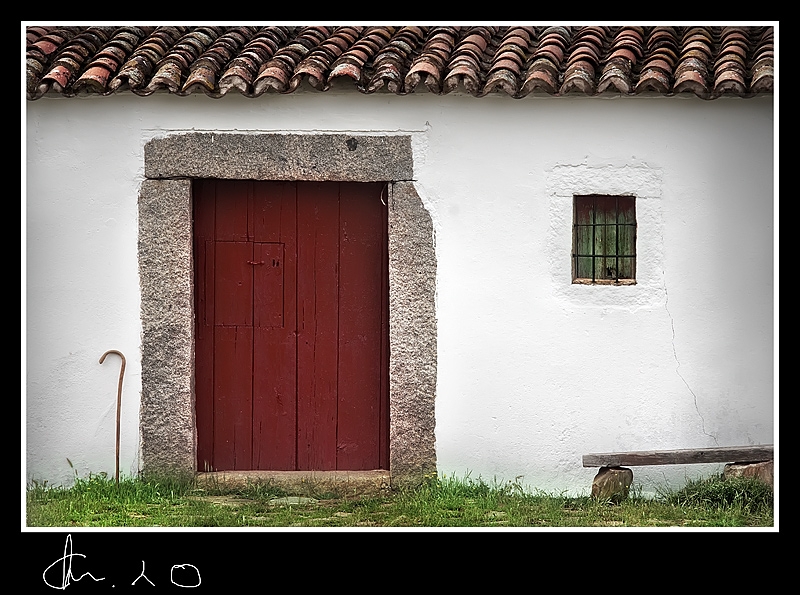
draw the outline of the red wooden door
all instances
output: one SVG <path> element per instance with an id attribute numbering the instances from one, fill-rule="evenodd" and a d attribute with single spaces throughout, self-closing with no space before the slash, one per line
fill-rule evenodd
<path id="1" fill-rule="evenodd" d="M 199 470 L 348 470 L 388 468 L 388 287 L 387 214 L 383 184 L 197 180 L 194 189 L 196 321 L 196 405 Z"/>

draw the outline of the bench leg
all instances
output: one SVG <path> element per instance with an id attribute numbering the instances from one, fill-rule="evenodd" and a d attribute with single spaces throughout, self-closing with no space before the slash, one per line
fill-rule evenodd
<path id="1" fill-rule="evenodd" d="M 774 461 L 764 461 L 766 462 L 748 463 L 730 463 L 725 465 L 723 475 L 725 478 L 732 477 L 755 477 L 768 485 L 774 489 Z"/>
<path id="2" fill-rule="evenodd" d="M 607 499 L 617 502 L 621 501 L 627 498 L 633 478 L 632 470 L 624 467 L 601 467 L 594 479 L 592 485 L 592 497 L 598 499 Z"/>

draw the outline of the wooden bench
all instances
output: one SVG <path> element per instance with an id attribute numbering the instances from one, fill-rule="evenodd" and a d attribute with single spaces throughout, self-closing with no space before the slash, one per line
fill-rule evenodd
<path id="1" fill-rule="evenodd" d="M 726 463 L 726 473 L 732 465 L 747 465 L 770 463 L 765 470 L 767 477 L 763 477 L 764 472 L 756 465 L 754 474 L 772 485 L 772 463 L 774 459 L 774 445 L 758 445 L 756 446 L 722 447 L 672 450 L 638 451 L 602 453 L 591 453 L 583 456 L 583 467 L 601 467 L 592 484 L 592 497 L 619 499 L 627 496 L 633 477 L 633 472 L 625 467 L 632 466 L 714 463 Z"/>

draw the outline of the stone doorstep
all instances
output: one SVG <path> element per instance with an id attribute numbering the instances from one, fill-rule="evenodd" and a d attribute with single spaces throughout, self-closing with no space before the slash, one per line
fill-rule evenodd
<path id="1" fill-rule="evenodd" d="M 391 473 L 387 470 L 370 470 L 366 471 L 222 471 L 197 473 L 198 485 L 222 485 L 226 487 L 239 488 L 258 483 L 269 483 L 291 494 L 307 495 L 311 490 L 317 493 L 328 492 L 345 495 L 376 495 L 386 493 L 391 487 Z"/>

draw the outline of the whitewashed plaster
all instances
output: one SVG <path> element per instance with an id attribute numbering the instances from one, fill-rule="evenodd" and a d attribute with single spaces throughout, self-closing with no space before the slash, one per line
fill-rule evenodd
<path id="1" fill-rule="evenodd" d="M 232 96 L 214 100 L 201 96 L 48 98 L 26 103 L 25 226 L 24 474 L 27 480 L 70 482 L 69 457 L 79 475 L 114 471 L 114 424 L 118 359 L 97 363 L 104 350 L 119 349 L 127 356 L 122 415 L 122 473 L 139 471 L 139 403 L 141 388 L 141 327 L 137 250 L 137 200 L 143 179 L 143 146 L 151 139 L 182 131 L 401 134 L 412 136 L 415 186 L 433 220 L 437 262 L 437 322 L 436 457 L 441 474 L 514 481 L 545 491 L 587 492 L 595 470 L 581 467 L 581 455 L 591 452 L 772 443 L 774 439 L 773 314 L 773 98 L 700 100 L 696 98 L 536 98 L 364 95 L 333 90 L 253 99 Z M 638 284 L 624 287 L 577 286 L 570 283 L 571 195 L 590 192 L 634 194 L 638 201 Z M 634 468 L 634 482 L 649 491 L 720 466 Z"/>

